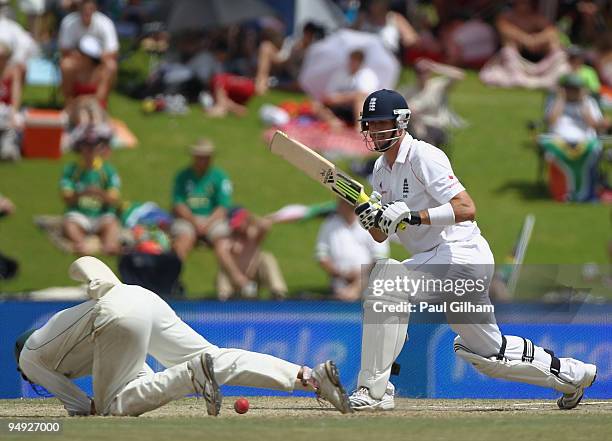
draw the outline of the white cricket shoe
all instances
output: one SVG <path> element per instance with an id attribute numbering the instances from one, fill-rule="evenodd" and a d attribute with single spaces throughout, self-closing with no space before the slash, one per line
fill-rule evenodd
<path id="1" fill-rule="evenodd" d="M 312 371 L 312 377 L 316 382 L 315 390 L 318 397 L 330 402 L 337 410 L 344 414 L 353 412 L 347 395 L 341 383 L 338 370 L 333 361 L 329 360 L 315 367 Z"/>
<path id="2" fill-rule="evenodd" d="M 192 380 L 196 393 L 202 396 L 206 402 L 207 411 L 208 415 L 217 416 L 220 411 L 222 400 L 222 395 L 218 384 L 215 378 L 213 364 L 213 360 L 210 354 L 206 353 L 202 353 L 188 362 L 188 368 L 191 373 Z"/>
<path id="3" fill-rule="evenodd" d="M 367 387 L 359 387 L 349 398 L 352 408 L 356 411 L 366 411 L 391 410 L 395 408 L 394 397 L 395 389 L 392 383 L 388 382 L 388 384 L 385 393 L 381 399 L 376 399 L 371 396 Z"/>
<path id="4" fill-rule="evenodd" d="M 565 410 L 569 410 L 577 407 L 582 399 L 584 394 L 584 390 L 592 385 L 595 381 L 597 374 L 597 367 L 592 364 L 585 364 L 586 373 L 583 379 L 578 387 L 574 393 L 569 394 L 565 394 L 557 400 L 557 404 L 559 408 Z"/>

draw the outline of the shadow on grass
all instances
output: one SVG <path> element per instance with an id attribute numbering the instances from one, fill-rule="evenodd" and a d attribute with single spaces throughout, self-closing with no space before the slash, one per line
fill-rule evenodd
<path id="1" fill-rule="evenodd" d="M 495 190 L 495 194 L 518 193 L 524 200 L 552 200 L 550 196 L 547 188 L 543 182 L 534 182 L 518 180 L 511 180 L 513 181 L 508 181 Z"/>

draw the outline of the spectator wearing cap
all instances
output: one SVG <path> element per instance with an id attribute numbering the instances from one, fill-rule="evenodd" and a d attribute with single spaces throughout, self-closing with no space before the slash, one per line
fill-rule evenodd
<path id="1" fill-rule="evenodd" d="M 609 124 L 603 115 L 595 99 L 589 95 L 584 79 L 576 73 L 565 74 L 560 80 L 558 90 L 546 107 L 545 116 L 549 132 L 538 137 L 538 143 L 549 166 L 549 187 L 552 197 L 560 201 L 588 201 L 595 198 L 599 179 L 597 171 L 601 148 L 601 144 L 598 138 L 598 131 L 604 130 Z"/>
<path id="2" fill-rule="evenodd" d="M 559 81 L 559 86 L 555 95 L 549 102 L 546 108 L 545 117 L 551 133 L 570 143 L 579 143 L 591 139 L 597 138 L 599 130 L 607 128 L 607 123 L 595 99 L 588 94 L 587 86 L 583 77 L 576 73 L 571 73 L 563 76 Z"/>
<path id="3" fill-rule="evenodd" d="M 90 235 L 97 235 L 100 239 L 103 254 L 116 255 L 120 250 L 120 244 L 119 240 L 120 228 L 116 213 L 120 202 L 120 178 L 115 168 L 108 162 L 103 157 L 108 148 L 110 136 L 95 126 L 89 126 L 82 130 L 75 143 L 75 148 L 80 156 L 79 160 L 65 166 L 60 183 L 61 192 L 66 208 L 63 223 L 63 230 L 66 238 L 72 242 L 75 253 L 84 254 L 91 252 L 86 245 L 86 238 Z"/>
<path id="4" fill-rule="evenodd" d="M 175 179 L 172 199 L 173 211 L 175 219 L 171 228 L 171 233 L 173 237 L 173 248 L 180 259 L 184 261 L 193 247 L 197 244 L 198 240 L 202 240 L 212 247 L 221 267 L 228 275 L 232 284 L 247 296 L 252 294 L 256 289 L 255 284 L 241 271 L 231 253 L 231 244 L 229 238 L 231 232 L 228 221 L 228 211 L 232 204 L 232 184 L 226 173 L 219 168 L 212 165 L 214 146 L 210 140 L 202 139 L 190 148 L 192 159 L 192 164 L 179 172 Z"/>
<path id="5" fill-rule="evenodd" d="M 585 52 L 580 46 L 572 45 L 567 50 L 568 60 L 570 68 L 570 73 L 573 73 L 579 76 L 583 80 L 588 92 L 597 99 L 599 98 L 601 86 L 597 72 L 594 68 L 586 64 L 585 63 Z"/>
<path id="6" fill-rule="evenodd" d="M 62 89 L 66 102 L 66 106 L 70 106 L 72 99 L 78 95 L 94 95 L 105 106 L 117 73 L 117 55 L 119 47 L 117 34 L 113 23 L 108 17 L 97 11 L 97 3 L 93 0 L 83 0 L 79 6 L 79 10 L 68 15 L 61 22 L 59 34 L 59 45 L 62 57 L 60 66 L 62 74 Z"/>
<path id="7" fill-rule="evenodd" d="M 248 276 L 250 280 L 254 281 L 259 289 L 267 289 L 274 299 L 281 300 L 285 298 L 288 290 L 286 283 L 276 257 L 270 252 L 262 250 L 262 243 L 269 232 L 273 222 L 269 219 L 256 216 L 244 208 L 240 207 L 234 207 L 229 211 L 230 239 L 231 245 L 230 249 L 233 257 L 242 272 Z M 217 275 L 216 281 L 217 293 L 220 300 L 227 300 L 238 291 L 225 271 L 221 268 Z M 245 293 L 254 297 L 258 292 Z"/>

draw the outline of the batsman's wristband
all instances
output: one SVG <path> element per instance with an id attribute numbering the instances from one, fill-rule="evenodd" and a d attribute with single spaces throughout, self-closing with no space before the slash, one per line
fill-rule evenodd
<path id="1" fill-rule="evenodd" d="M 421 217 L 418 211 L 411 211 L 410 214 L 409 225 L 421 225 L 422 221 Z"/>
<path id="2" fill-rule="evenodd" d="M 433 226 L 447 226 L 455 224 L 455 216 L 453 208 L 450 202 L 445 204 L 434 208 L 430 208 L 427 210 L 429 215 L 430 224 Z"/>

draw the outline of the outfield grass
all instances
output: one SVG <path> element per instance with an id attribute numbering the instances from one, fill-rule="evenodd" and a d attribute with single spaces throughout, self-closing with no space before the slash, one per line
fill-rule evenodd
<path id="1" fill-rule="evenodd" d="M 543 96 L 538 92 L 488 89 L 479 83 L 475 75 L 470 75 L 451 95 L 453 107 L 471 124 L 468 128 L 454 133 L 452 140 L 452 161 L 456 172 L 476 202 L 478 223 L 499 262 L 511 251 L 525 214 L 536 214 L 536 225 L 526 258 L 527 263 L 607 263 L 606 244 L 610 237 L 610 207 L 594 204 L 559 204 L 549 200 L 542 188 L 535 185 L 536 155 L 525 146 L 529 139 L 525 126 L 526 120 L 540 117 Z M 245 118 L 209 119 L 196 107 L 185 117 L 171 117 L 164 114 L 142 115 L 140 103 L 116 94 L 112 96 L 110 107 L 112 114 L 125 121 L 139 138 L 140 144 L 136 150 L 117 151 L 112 158 L 123 179 L 123 197 L 135 201 L 153 200 L 168 208 L 173 176 L 179 168 L 187 164 L 186 146 L 201 136 L 211 137 L 218 146 L 216 163 L 229 173 L 235 183 L 235 201 L 259 214 L 265 214 L 289 203 L 314 203 L 329 199 L 328 193 L 266 150 L 262 137 L 263 128 L 258 118 L 258 108 L 265 102 L 278 102 L 295 96 L 275 91 L 267 97 L 254 99 L 250 104 L 250 115 Z M 0 164 L 0 191 L 17 203 L 16 215 L 0 221 L 0 250 L 18 259 L 23 267 L 19 277 L 0 286 L 1 291 L 21 291 L 68 284 L 66 270 L 73 257 L 56 250 L 31 222 L 34 215 L 60 213 L 63 208 L 58 193 L 58 181 L 62 165 L 74 157 L 68 155 L 60 161 L 28 160 L 15 164 Z M 313 248 L 319 221 L 277 226 L 264 245 L 277 255 L 291 290 L 326 287 L 326 280 L 313 258 Z M 216 264 L 209 250 L 200 249 L 193 253 L 186 265 L 183 279 L 191 296 L 212 295 Z M 407 255 L 400 247 L 393 247 L 393 256 L 401 260 Z M 521 292 L 518 297 L 529 297 L 529 292 Z M 30 99 L 37 93 L 29 91 Z"/>
<path id="2" fill-rule="evenodd" d="M 233 441 L 240 440 L 282 441 L 287 440 L 391 440 L 466 440 L 473 441 L 497 439 L 503 433 L 506 438 L 544 441 L 575 440 L 587 441 L 608 439 L 611 428 L 610 401 L 588 402 L 571 411 L 559 411 L 554 403 L 522 400 L 461 400 L 397 399 L 395 411 L 380 413 L 357 413 L 342 416 L 331 408 L 321 409 L 312 398 L 249 397 L 252 409 L 246 414 L 240 416 L 232 411 L 233 398 L 226 396 L 219 418 L 203 416 L 204 404 L 193 399 L 179 400 L 138 418 L 128 417 L 85 417 L 69 418 L 56 400 L 0 400 L 0 437 L 6 441 L 24 439 L 106 440 L 110 439 L 123 440 L 146 441 L 175 439 L 183 441 L 208 439 Z M 52 421 L 64 425 L 60 435 L 8 434 L 6 428 L 9 422 Z"/>

